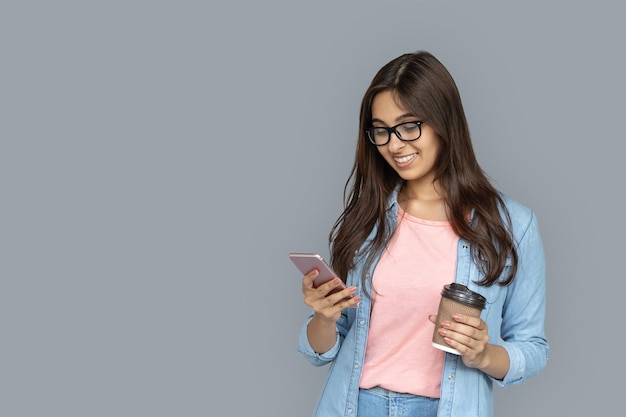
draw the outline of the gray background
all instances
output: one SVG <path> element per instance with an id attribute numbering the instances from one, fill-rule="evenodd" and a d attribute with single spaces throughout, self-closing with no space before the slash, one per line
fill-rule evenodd
<path id="1" fill-rule="evenodd" d="M 327 370 L 312 368 L 296 352 L 296 336 L 308 311 L 301 301 L 299 275 L 286 256 L 289 251 L 317 251 L 327 256 L 327 233 L 341 209 L 342 189 L 352 163 L 360 99 L 377 68 L 401 53 L 425 48 L 439 57 L 455 77 L 463 98 L 479 161 L 500 189 L 537 211 L 548 260 L 548 313 L 546 326 L 551 345 L 549 364 L 540 376 L 519 386 L 496 390 L 496 415 L 519 416 L 590 415 L 619 405 L 618 389 L 624 369 L 620 339 L 624 285 L 618 243 L 623 234 L 623 132 L 626 61 L 623 46 L 625 34 L 619 2 L 503 1 L 245 1 L 235 2 L 148 1 L 68 2 L 3 2 L 0 8 L 0 179 L 1 185 L 0 416 L 201 416 L 234 415 L 308 416 Z"/>

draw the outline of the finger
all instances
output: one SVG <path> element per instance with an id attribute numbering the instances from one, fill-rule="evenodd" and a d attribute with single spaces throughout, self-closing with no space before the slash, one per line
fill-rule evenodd
<path id="1" fill-rule="evenodd" d="M 334 278 L 329 281 L 323 284 L 318 286 L 316 289 L 319 295 L 323 297 L 330 295 L 335 292 L 339 292 L 343 285 L 343 282 L 338 278 Z"/>
<path id="2" fill-rule="evenodd" d="M 336 292 L 336 295 L 342 295 L 344 298 L 350 296 L 354 296 L 357 290 L 357 287 L 355 286 L 345 287 L 345 285 L 342 289 Z"/>
<path id="3" fill-rule="evenodd" d="M 448 345 L 456 350 L 462 355 L 463 355 L 467 354 L 468 348 L 451 337 L 445 335 L 444 340 Z"/>
<path id="4" fill-rule="evenodd" d="M 357 307 L 359 306 L 361 299 L 360 295 L 355 295 L 344 299 L 339 303 L 336 305 L 339 307 L 343 310 L 343 309 Z"/>
<path id="5" fill-rule="evenodd" d="M 315 288 L 308 289 L 303 291 L 305 295 L 305 304 L 313 307 L 316 311 L 320 310 L 324 310 L 335 306 L 344 299 L 348 299 L 350 297 L 356 292 L 357 288 L 353 286 L 347 288 L 343 288 L 343 282 L 338 278 L 334 278 L 334 279 Z"/>
<path id="6" fill-rule="evenodd" d="M 462 333 L 456 332 L 449 330 L 445 329 L 441 329 L 440 334 L 444 335 L 448 339 L 453 340 L 457 344 L 461 344 L 468 347 L 473 345 L 476 341 L 476 339 Z"/>
<path id="7" fill-rule="evenodd" d="M 486 329 L 486 323 L 479 317 L 475 317 L 459 314 L 455 314 L 451 316 L 456 322 L 466 324 L 466 325 L 477 329 L 482 330 Z"/>
<path id="8" fill-rule="evenodd" d="M 449 335 L 454 333 L 456 340 L 462 343 L 468 344 L 468 340 L 472 340 L 479 341 L 488 339 L 488 335 L 486 329 L 481 330 L 475 327 L 465 324 L 457 322 L 449 322 L 445 321 L 441 323 L 444 330 L 446 330 Z M 467 340 L 460 338 L 462 337 L 466 338 Z"/>
<path id="9" fill-rule="evenodd" d="M 309 299 L 305 296 L 305 304 L 309 305 L 317 312 L 321 314 L 325 317 L 331 317 L 340 312 L 341 310 L 352 307 L 358 307 L 361 299 L 359 295 L 354 295 L 357 289 L 356 287 L 349 287 L 344 290 L 325 297 L 313 299 Z"/>
<path id="10" fill-rule="evenodd" d="M 356 286 L 353 286 L 342 289 L 344 290 L 334 292 L 331 294 L 327 295 L 327 299 L 329 300 L 332 305 L 338 305 L 344 301 L 346 301 L 354 297 L 357 290 Z"/>
<path id="11" fill-rule="evenodd" d="M 437 330 L 437 331 L 451 347 L 452 347 L 463 353 L 466 349 L 472 342 L 471 338 L 461 333 L 459 333 L 451 329 L 450 327 L 445 326 Z M 464 349 L 460 349 L 461 346 Z"/>
<path id="12" fill-rule="evenodd" d="M 436 324 L 437 320 L 437 316 L 435 315 L 429 315 L 428 318 L 431 323 Z"/>
<path id="13" fill-rule="evenodd" d="M 313 284 L 315 278 L 319 273 L 317 269 L 315 269 L 304 275 L 304 276 L 302 280 L 302 287 L 303 291 L 307 290 L 311 290 L 314 289 Z"/>
<path id="14" fill-rule="evenodd" d="M 450 325 L 444 325 L 442 328 L 438 329 L 439 334 L 445 338 L 449 338 L 454 341 L 478 352 L 482 351 L 484 345 L 488 344 L 489 338 L 487 331 L 480 331 L 473 327 L 461 324 L 454 323 Z"/>
<path id="15" fill-rule="evenodd" d="M 471 347 L 464 344 L 450 337 L 444 337 L 444 341 L 451 347 L 459 352 L 463 359 L 464 363 L 469 364 L 473 363 L 473 362 L 477 356 L 477 352 L 472 349 Z"/>

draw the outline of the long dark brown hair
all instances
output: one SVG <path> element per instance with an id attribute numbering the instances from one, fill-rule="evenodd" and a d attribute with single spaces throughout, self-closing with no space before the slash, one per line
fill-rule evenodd
<path id="1" fill-rule="evenodd" d="M 395 188 L 402 185 L 404 181 L 384 159 L 366 137 L 365 130 L 372 126 L 371 104 L 374 98 L 380 92 L 391 91 L 401 105 L 432 127 L 440 141 L 440 152 L 437 159 L 435 180 L 443 197 L 450 222 L 455 233 L 470 243 L 472 256 L 484 277 L 477 283 L 485 286 L 510 284 L 516 274 L 518 257 L 510 230 L 510 218 L 501 197 L 477 162 L 472 145 L 468 126 L 458 89 L 451 75 L 441 62 L 428 52 L 422 51 L 402 55 L 383 66 L 375 76 L 364 95 L 361 105 L 358 139 L 354 164 L 344 189 L 344 210 L 332 227 L 329 237 L 332 267 L 345 282 L 349 270 L 353 268 L 356 254 L 376 225 L 378 230 L 366 249 L 369 254 L 366 261 L 366 271 L 376 256 L 384 250 L 393 232 L 385 221 L 388 198 Z M 505 270 L 507 258 L 511 259 L 510 265 L 502 279 L 498 279 Z"/>

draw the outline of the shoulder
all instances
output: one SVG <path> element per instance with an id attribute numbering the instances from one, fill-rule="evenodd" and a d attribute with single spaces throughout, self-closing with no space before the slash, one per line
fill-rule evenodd
<path id="1" fill-rule="evenodd" d="M 514 236 L 520 236 L 524 234 L 529 227 L 536 224 L 536 217 L 533 210 L 516 200 L 505 194 L 500 191 L 499 195 L 502 201 L 510 219 L 512 229 Z"/>
<path id="2" fill-rule="evenodd" d="M 504 204 L 512 220 L 516 218 L 526 219 L 531 217 L 534 215 L 532 210 L 518 201 L 506 194 L 500 192 L 498 193 Z"/>

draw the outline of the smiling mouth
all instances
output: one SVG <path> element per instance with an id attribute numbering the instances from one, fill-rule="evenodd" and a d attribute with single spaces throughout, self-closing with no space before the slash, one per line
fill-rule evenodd
<path id="1" fill-rule="evenodd" d="M 402 157 L 394 157 L 394 160 L 399 163 L 405 163 L 410 161 L 415 158 L 417 154 L 415 153 L 413 153 L 413 154 Z"/>

